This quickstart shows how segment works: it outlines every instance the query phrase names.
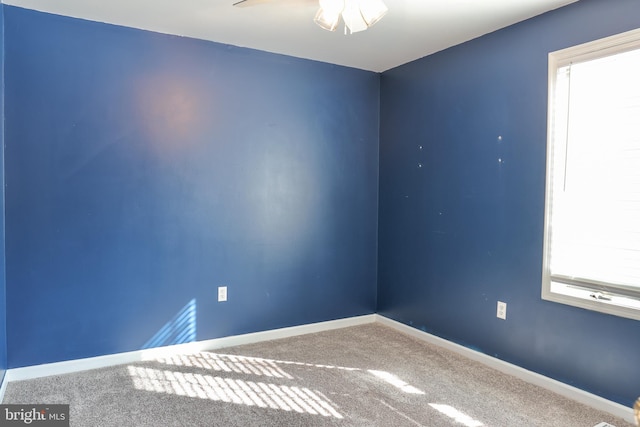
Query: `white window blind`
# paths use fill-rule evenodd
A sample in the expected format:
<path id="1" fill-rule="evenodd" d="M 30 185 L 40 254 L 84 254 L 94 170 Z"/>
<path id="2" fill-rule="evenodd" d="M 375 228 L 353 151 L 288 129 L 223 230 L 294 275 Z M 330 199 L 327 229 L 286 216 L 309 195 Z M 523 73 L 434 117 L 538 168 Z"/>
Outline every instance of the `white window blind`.
<path id="1" fill-rule="evenodd" d="M 640 318 L 640 42 L 625 43 L 578 53 L 573 57 L 565 51 L 559 60 L 550 62 L 553 82 L 550 98 L 550 126 L 548 150 L 547 216 L 545 226 L 545 264 L 543 298 L 556 293 L 562 295 L 561 302 L 583 298 L 589 301 L 587 308 Z M 630 315 L 606 308 L 613 305 L 639 311 Z"/>

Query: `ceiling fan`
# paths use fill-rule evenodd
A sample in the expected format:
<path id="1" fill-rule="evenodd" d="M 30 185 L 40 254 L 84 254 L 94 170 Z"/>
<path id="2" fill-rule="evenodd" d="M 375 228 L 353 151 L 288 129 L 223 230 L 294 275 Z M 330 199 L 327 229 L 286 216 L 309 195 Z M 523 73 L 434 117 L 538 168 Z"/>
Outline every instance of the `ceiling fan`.
<path id="1" fill-rule="evenodd" d="M 288 4 L 305 5 L 318 2 L 319 8 L 314 18 L 314 22 L 322 28 L 331 31 L 335 31 L 339 23 L 341 16 L 345 24 L 345 34 L 347 34 L 347 29 L 352 33 L 365 30 L 375 24 L 387 13 L 388 9 L 382 0 L 240 0 L 232 5 L 238 7 L 245 7 L 254 6 L 262 4 Z"/>

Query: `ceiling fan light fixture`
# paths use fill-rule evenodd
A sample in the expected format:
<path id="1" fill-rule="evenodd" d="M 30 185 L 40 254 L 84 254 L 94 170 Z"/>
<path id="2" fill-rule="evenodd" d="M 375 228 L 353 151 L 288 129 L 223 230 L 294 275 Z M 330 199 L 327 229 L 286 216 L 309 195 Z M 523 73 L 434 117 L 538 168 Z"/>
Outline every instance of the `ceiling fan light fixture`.
<path id="1" fill-rule="evenodd" d="M 360 32 L 366 30 L 368 26 L 361 12 L 360 1 L 358 0 L 346 0 L 342 12 L 342 17 L 344 21 L 347 28 L 349 29 L 350 33 Z"/>
<path id="2" fill-rule="evenodd" d="M 330 31 L 335 31 L 338 25 L 340 17 L 340 12 L 336 13 L 332 13 L 327 11 L 321 7 L 317 12 L 314 18 L 314 22 L 319 26 L 324 29 Z"/>
<path id="3" fill-rule="evenodd" d="M 334 14 L 340 14 L 345 6 L 345 0 L 319 0 L 320 9 L 321 8 L 333 15 Z"/>
<path id="4" fill-rule="evenodd" d="M 387 13 L 388 9 L 382 0 L 369 0 L 365 1 L 360 1 L 360 11 L 364 20 L 367 24 L 368 28 L 376 23 Z"/>
<path id="5" fill-rule="evenodd" d="M 335 31 L 339 22 L 341 15 L 345 25 L 345 35 L 348 29 L 350 33 L 359 32 L 365 30 L 376 23 L 387 13 L 388 9 L 382 0 L 319 0 L 320 7 L 314 18 L 314 22 L 322 28 L 331 31 Z"/>

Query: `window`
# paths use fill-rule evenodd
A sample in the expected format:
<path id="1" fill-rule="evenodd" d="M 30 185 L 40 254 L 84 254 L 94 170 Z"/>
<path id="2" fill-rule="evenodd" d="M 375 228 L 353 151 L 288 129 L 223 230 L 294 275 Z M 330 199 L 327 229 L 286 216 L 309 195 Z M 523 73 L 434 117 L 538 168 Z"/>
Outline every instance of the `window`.
<path id="1" fill-rule="evenodd" d="M 624 317 L 640 319 L 640 29 L 549 54 L 549 101 L 546 200 L 542 298 Z"/>

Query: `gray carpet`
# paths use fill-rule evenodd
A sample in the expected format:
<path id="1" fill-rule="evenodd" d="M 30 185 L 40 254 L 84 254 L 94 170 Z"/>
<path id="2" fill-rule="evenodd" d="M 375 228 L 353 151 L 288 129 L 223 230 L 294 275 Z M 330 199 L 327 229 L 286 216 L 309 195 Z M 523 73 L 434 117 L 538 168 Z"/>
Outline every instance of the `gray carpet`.
<path id="1" fill-rule="evenodd" d="M 3 403 L 69 403 L 71 413 L 71 426 L 84 427 L 115 426 L 381 426 L 385 427 L 446 426 L 527 426 L 592 427 L 603 421 L 618 427 L 625 427 L 631 424 L 489 368 L 446 350 L 417 340 L 380 324 L 359 326 L 207 352 L 63 375 L 8 383 Z"/>

